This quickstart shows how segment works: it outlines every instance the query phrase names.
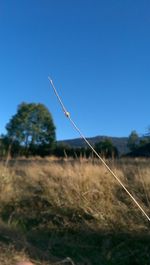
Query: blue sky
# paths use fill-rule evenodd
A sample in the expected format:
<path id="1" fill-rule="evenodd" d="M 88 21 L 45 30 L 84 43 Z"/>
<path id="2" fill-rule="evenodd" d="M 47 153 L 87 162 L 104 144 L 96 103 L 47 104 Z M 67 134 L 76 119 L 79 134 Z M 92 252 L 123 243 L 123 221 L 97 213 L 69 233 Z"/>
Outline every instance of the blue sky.
<path id="1" fill-rule="evenodd" d="M 4 133 L 6 124 L 12 116 L 16 113 L 17 105 L 23 102 L 39 102 L 45 104 L 52 114 L 56 128 L 57 139 L 69 139 L 79 137 L 63 114 L 48 81 L 48 75 L 50 75 L 72 118 L 87 137 L 99 135 L 116 136 L 128 136 L 132 130 L 136 130 L 139 134 L 145 133 L 150 123 L 150 28 L 150 0 L 144 0 L 32 0 L 0 0 L 0 133 Z"/>

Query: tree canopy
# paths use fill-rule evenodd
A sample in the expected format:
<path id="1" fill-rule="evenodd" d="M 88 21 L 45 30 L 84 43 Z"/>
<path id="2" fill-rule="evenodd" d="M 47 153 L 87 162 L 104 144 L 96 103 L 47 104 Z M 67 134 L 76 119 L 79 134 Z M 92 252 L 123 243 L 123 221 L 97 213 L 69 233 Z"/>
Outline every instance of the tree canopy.
<path id="1" fill-rule="evenodd" d="M 28 153 L 29 152 L 33 153 L 35 152 L 40 155 L 44 155 L 49 154 L 53 147 L 55 142 L 55 126 L 53 121 L 52 116 L 48 109 L 42 104 L 29 103 L 23 103 L 18 106 L 17 113 L 13 116 L 12 117 L 9 122 L 6 126 L 7 132 L 7 137 L 13 141 L 11 142 L 18 142 L 20 146 L 24 147 Z"/>
<path id="2" fill-rule="evenodd" d="M 128 143 L 127 144 L 130 150 L 133 151 L 135 150 L 139 143 L 139 135 L 138 134 L 134 129 L 129 136 L 128 139 Z"/>
<path id="3" fill-rule="evenodd" d="M 104 140 L 99 142 L 95 144 L 95 150 L 103 156 L 107 158 L 117 157 L 118 155 L 118 151 L 116 147 L 115 147 L 110 139 L 106 139 Z"/>

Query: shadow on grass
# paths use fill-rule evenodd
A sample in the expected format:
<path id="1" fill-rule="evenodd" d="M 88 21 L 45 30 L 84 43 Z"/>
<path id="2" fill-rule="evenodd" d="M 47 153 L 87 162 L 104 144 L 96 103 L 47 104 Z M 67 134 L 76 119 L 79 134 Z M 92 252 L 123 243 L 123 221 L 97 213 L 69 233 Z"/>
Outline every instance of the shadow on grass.
<path id="1" fill-rule="evenodd" d="M 139 233 L 133 232 L 127 233 L 119 231 L 106 231 L 91 229 L 88 224 L 85 223 L 75 228 L 54 227 L 48 228 L 43 226 L 30 229 L 29 231 L 23 232 L 16 228 L 1 224 L 0 227 L 0 242 L 5 246 L 13 245 L 16 250 L 20 251 L 24 249 L 27 254 L 33 259 L 37 261 L 45 261 L 50 262 L 63 259 L 69 257 L 74 260 L 75 264 L 90 265 L 130 265 L 146 265 L 150 264 L 150 233 L 145 233 L 143 232 Z"/>
<path id="2" fill-rule="evenodd" d="M 127 225 L 124 229 L 119 226 L 121 222 L 116 217 L 116 223 L 112 223 L 108 226 L 108 220 L 102 220 L 101 223 L 92 216 L 81 209 L 62 207 L 62 208 L 54 206 L 40 193 L 34 191 L 32 196 L 27 196 L 15 202 L 10 201 L 1 206 L 0 240 L 0 244 L 4 246 L 7 249 L 11 244 L 16 251 L 25 251 L 30 258 L 38 262 L 46 261 L 49 265 L 53 262 L 65 259 L 66 257 L 70 257 L 76 265 L 145 265 L 150 265 L 150 234 L 148 226 L 144 224 L 142 229 L 139 229 L 137 225 L 132 232 L 128 230 Z"/>

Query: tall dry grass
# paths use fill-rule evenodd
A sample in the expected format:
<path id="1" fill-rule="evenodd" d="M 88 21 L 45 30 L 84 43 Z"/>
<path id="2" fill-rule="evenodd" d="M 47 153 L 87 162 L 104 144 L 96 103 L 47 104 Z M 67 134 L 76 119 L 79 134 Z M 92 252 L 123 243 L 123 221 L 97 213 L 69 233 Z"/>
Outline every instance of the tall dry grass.
<path id="1" fill-rule="evenodd" d="M 39 237 L 39 240 L 44 244 L 43 234 L 36 234 L 37 231 L 64 231 L 76 230 L 95 231 L 99 231 L 119 233 L 122 231 L 130 232 L 134 231 L 137 233 L 144 231 L 149 232 L 149 225 L 147 221 L 136 206 L 104 167 L 98 161 L 65 161 L 45 159 L 37 159 L 27 160 L 10 160 L 6 168 L 2 162 L 0 166 L 0 206 L 1 224 L 7 226 L 7 233 L 5 228 L 4 238 L 11 238 L 10 242 L 18 242 L 22 252 L 24 246 L 25 252 L 32 249 L 36 252 L 32 236 Z M 125 185 L 135 197 L 148 214 L 150 214 L 150 167 L 149 160 L 121 160 L 116 162 L 110 163 L 118 177 L 122 180 Z M 52 240 L 56 243 L 58 239 L 55 234 L 49 235 L 50 239 L 45 240 L 53 245 Z M 41 251 L 41 245 L 37 243 L 38 239 L 36 239 L 37 248 L 37 252 Z M 21 243 L 12 231 L 18 231 Z M 45 256 L 50 259 L 49 251 L 44 251 Z M 29 246 L 32 242 L 33 246 Z"/>

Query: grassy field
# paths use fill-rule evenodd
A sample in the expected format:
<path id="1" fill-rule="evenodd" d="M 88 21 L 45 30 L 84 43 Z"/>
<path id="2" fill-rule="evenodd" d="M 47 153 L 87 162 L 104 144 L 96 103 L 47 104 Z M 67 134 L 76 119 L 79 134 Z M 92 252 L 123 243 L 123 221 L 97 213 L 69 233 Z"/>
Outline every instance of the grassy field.
<path id="1" fill-rule="evenodd" d="M 84 160 L 78 161 L 34 158 L 30 159 L 0 161 L 0 264 L 5 265 L 12 265 L 22 259 L 31 259 L 35 264 L 50 265 L 58 264 L 91 265 L 129 265 L 146 265 L 150 264 L 150 224 L 124 191 L 102 165 L 97 161 Z M 111 167 L 150 216 L 150 160 L 142 159 L 122 159 L 117 161 L 107 161 Z"/>

